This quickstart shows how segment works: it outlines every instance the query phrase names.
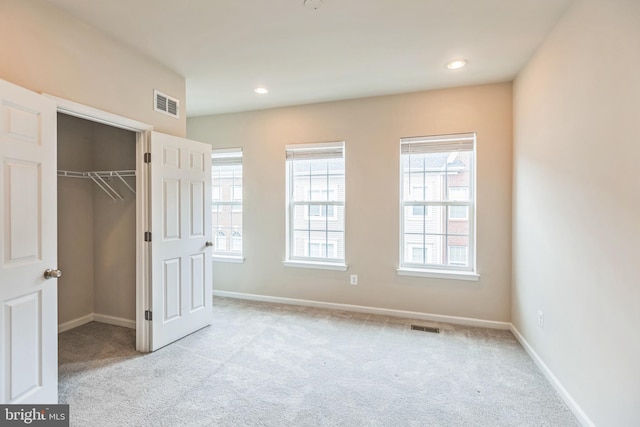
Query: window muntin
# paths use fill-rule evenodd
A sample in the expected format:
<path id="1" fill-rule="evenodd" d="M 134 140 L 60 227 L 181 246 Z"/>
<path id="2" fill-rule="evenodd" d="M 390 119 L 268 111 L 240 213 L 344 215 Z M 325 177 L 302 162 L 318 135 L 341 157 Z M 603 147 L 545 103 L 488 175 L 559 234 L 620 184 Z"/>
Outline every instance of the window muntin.
<path id="1" fill-rule="evenodd" d="M 475 198 L 474 194 L 475 176 L 475 134 L 429 137 L 405 138 L 401 139 L 401 241 L 400 268 L 454 270 L 473 271 L 475 267 L 474 257 Z"/>
<path id="2" fill-rule="evenodd" d="M 240 149 L 214 150 L 212 154 L 212 222 L 215 239 L 213 250 L 213 256 L 242 257 L 242 205 L 243 201 L 242 190 L 243 180 L 242 153 Z"/>
<path id="3" fill-rule="evenodd" d="M 345 243 L 344 233 L 345 177 L 344 142 L 337 143 L 307 144 L 295 144 L 286 146 L 287 180 L 287 261 L 306 261 L 336 263 L 344 263 Z"/>

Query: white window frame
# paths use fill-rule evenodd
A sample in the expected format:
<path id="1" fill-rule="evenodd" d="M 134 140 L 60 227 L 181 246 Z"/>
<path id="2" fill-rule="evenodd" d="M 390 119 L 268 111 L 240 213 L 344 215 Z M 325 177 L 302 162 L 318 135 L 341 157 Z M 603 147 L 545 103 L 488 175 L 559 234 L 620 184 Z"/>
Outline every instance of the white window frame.
<path id="1" fill-rule="evenodd" d="M 337 258 L 337 249 L 340 241 L 335 241 L 336 258 L 319 258 L 307 256 L 293 256 L 294 239 L 293 221 L 295 206 L 305 206 L 318 205 L 335 206 L 336 218 L 339 207 L 343 207 L 342 226 L 344 253 L 346 258 L 345 202 L 346 198 L 346 169 L 344 175 L 345 196 L 343 200 L 322 201 L 302 200 L 294 200 L 293 163 L 297 160 L 307 160 L 337 157 L 345 158 L 345 142 L 336 142 L 299 144 L 290 144 L 285 146 L 286 159 L 286 252 L 283 264 L 288 267 L 311 268 L 346 271 L 347 267 L 344 258 Z M 326 217 L 313 217 L 312 220 L 317 219 L 334 220 Z M 309 220 L 307 207 L 305 211 L 305 219 Z M 335 239 L 327 239 L 322 243 L 333 242 Z M 309 188 L 304 192 L 310 197 Z M 308 255 L 308 244 L 304 253 Z M 335 195 L 339 194 L 337 187 Z M 327 229 L 327 233 L 332 231 Z"/>
<path id="2" fill-rule="evenodd" d="M 400 148 L 400 246 L 398 274 L 402 275 L 467 280 L 479 280 L 479 275 L 476 270 L 475 257 L 475 224 L 476 220 L 475 215 L 476 159 L 476 134 L 472 133 L 421 137 L 401 138 Z M 468 266 L 462 266 L 442 264 L 419 264 L 405 259 L 405 245 L 411 245 L 405 242 L 404 219 L 405 208 L 412 206 L 410 215 L 413 215 L 413 206 L 428 206 L 444 207 L 445 223 L 447 222 L 448 211 L 450 206 L 461 206 L 467 206 L 469 226 L 468 243 Z M 467 201 L 454 200 L 416 201 L 410 197 L 404 198 L 405 192 L 404 188 L 405 184 L 404 157 L 413 153 L 417 154 L 453 152 L 462 151 L 473 153 L 470 168 L 469 196 Z M 442 238 L 447 242 L 448 232 L 447 224 Z M 447 248 L 446 252 L 447 258 L 449 254 Z M 407 185 L 411 185 L 410 181 Z"/>
<path id="3" fill-rule="evenodd" d="M 215 242 L 212 253 L 213 260 L 215 261 L 240 263 L 244 261 L 243 252 L 244 250 L 242 226 L 233 226 L 229 228 L 227 233 L 219 229 L 225 236 L 225 245 L 221 250 L 218 240 L 222 236 L 218 236 L 216 231 L 216 224 L 213 224 Z M 212 197 L 212 213 L 223 213 L 223 206 L 231 206 L 231 211 L 230 215 L 242 215 L 243 209 L 243 186 L 232 185 L 231 193 L 228 200 L 221 200 L 221 188 L 218 186 L 212 187 L 212 194 L 218 198 Z M 238 165 L 242 166 L 243 153 L 241 148 L 230 148 L 226 149 L 218 149 L 212 150 L 212 176 L 216 166 L 227 165 Z M 236 251 L 237 239 L 240 239 L 240 247 L 243 248 L 240 252 Z M 242 181 L 244 185 L 244 170 L 242 170 Z M 240 237 L 234 236 L 238 232 Z"/>

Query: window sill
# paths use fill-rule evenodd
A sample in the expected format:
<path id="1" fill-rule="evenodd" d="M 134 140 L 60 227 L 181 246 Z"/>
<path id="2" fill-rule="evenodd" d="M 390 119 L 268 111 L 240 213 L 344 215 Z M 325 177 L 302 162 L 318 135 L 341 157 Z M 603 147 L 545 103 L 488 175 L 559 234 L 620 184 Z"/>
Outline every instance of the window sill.
<path id="1" fill-rule="evenodd" d="M 408 276 L 423 277 L 471 281 L 479 281 L 480 275 L 476 273 L 465 271 L 442 270 L 424 269 L 404 268 L 396 269 L 399 276 Z"/>
<path id="2" fill-rule="evenodd" d="M 346 271 L 348 267 L 346 264 L 336 263 L 330 263 L 307 261 L 288 260 L 283 262 L 283 266 L 288 267 L 303 268 L 314 269 L 335 270 L 340 271 Z"/>
<path id="3" fill-rule="evenodd" d="M 244 257 L 231 256 L 213 255 L 212 258 L 214 262 L 236 263 L 240 263 L 240 264 L 244 263 Z"/>

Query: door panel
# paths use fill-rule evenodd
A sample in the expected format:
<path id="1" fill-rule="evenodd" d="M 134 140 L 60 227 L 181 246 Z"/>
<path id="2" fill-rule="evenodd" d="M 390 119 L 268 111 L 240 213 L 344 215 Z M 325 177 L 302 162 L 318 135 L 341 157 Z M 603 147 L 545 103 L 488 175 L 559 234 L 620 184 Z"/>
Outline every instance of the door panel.
<path id="1" fill-rule="evenodd" d="M 155 350 L 208 325 L 212 318 L 212 271 L 211 250 L 205 243 L 211 240 L 211 215 L 206 213 L 211 205 L 210 145 L 153 132 L 151 142 L 151 183 L 152 283 L 151 298 L 152 304 L 151 349 Z"/>
<path id="2" fill-rule="evenodd" d="M 191 312 L 204 308 L 205 292 L 205 254 L 198 254 L 190 257 L 191 265 Z"/>
<path id="3" fill-rule="evenodd" d="M 14 263 L 36 261 L 41 258 L 40 243 L 40 232 L 41 227 L 39 215 L 40 171 L 39 164 L 31 162 L 5 161 L 4 167 L 6 180 L 5 189 L 5 195 L 7 214 L 5 218 L 5 229 L 8 234 L 6 241 L 6 263 Z"/>
<path id="4" fill-rule="evenodd" d="M 8 325 L 9 333 L 9 355 L 11 360 L 10 369 L 11 386 L 10 393 L 12 400 L 42 386 L 41 375 L 41 365 L 38 360 L 42 350 L 40 345 L 42 338 L 40 329 L 41 293 L 37 292 L 5 302 L 6 315 L 12 322 Z"/>
<path id="5" fill-rule="evenodd" d="M 0 322 L 0 369 L 1 375 L 0 402 L 13 404 L 57 403 L 57 279 L 45 280 L 43 273 L 48 268 L 55 269 L 57 264 L 56 123 L 56 107 L 53 101 L 0 79 L 0 222 L 2 229 L 0 236 Z"/>

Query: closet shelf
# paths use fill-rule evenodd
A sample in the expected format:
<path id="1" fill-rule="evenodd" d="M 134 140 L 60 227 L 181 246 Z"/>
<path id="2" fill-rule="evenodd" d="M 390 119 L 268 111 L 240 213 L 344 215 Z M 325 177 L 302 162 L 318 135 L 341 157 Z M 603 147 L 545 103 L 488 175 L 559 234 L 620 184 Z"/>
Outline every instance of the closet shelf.
<path id="1" fill-rule="evenodd" d="M 136 170 L 96 171 L 82 172 L 74 171 L 58 170 L 56 174 L 60 177 L 77 178 L 90 179 L 94 182 L 111 198 L 115 201 L 124 199 L 104 178 L 119 178 L 129 190 L 135 194 L 135 190 L 124 180 L 124 177 L 136 177 Z"/>

